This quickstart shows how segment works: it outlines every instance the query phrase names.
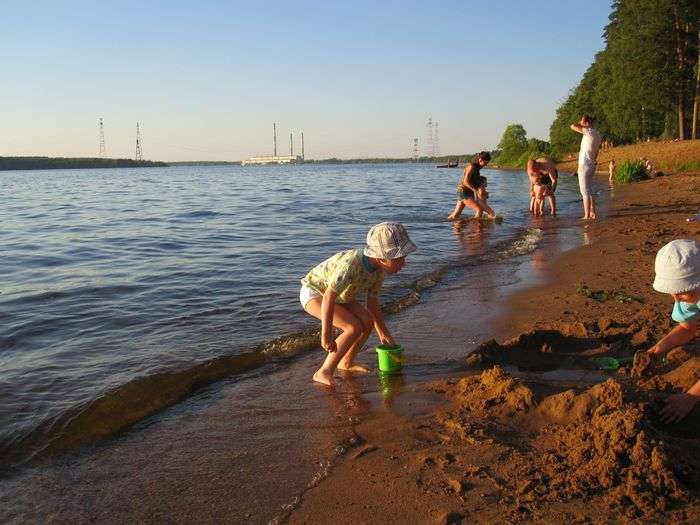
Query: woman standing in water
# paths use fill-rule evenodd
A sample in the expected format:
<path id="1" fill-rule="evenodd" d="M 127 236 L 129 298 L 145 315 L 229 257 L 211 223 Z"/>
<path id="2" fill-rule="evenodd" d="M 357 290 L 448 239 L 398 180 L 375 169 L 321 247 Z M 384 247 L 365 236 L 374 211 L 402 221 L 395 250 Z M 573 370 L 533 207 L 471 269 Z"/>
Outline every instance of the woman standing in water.
<path id="1" fill-rule="evenodd" d="M 480 175 L 480 170 L 487 165 L 491 158 L 490 153 L 482 150 L 474 159 L 470 164 L 465 167 L 464 173 L 457 187 L 457 201 L 454 210 L 448 217 L 449 220 L 455 220 L 459 218 L 465 206 L 469 207 L 475 211 L 474 218 L 480 218 L 485 211 L 490 217 L 495 215 L 492 209 L 486 204 L 485 197 L 485 193 L 483 189 L 485 179 Z"/>

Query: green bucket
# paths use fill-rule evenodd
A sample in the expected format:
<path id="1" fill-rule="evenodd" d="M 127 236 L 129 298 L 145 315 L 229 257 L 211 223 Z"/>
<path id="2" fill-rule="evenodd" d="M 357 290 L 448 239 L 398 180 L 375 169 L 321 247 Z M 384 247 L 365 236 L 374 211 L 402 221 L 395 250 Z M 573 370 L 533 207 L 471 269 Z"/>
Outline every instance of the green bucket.
<path id="1" fill-rule="evenodd" d="M 375 348 L 378 356 L 378 364 L 380 372 L 389 373 L 395 373 L 401 370 L 403 363 L 403 356 L 402 358 L 403 348 L 401 345 L 380 345 Z"/>

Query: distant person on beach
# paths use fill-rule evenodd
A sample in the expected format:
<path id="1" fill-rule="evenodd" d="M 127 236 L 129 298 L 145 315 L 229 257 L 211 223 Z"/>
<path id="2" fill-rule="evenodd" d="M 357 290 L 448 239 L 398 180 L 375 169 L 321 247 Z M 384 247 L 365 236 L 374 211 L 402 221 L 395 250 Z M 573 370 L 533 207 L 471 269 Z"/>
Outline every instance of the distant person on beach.
<path id="1" fill-rule="evenodd" d="M 483 151 L 476 155 L 473 161 L 465 167 L 463 175 L 457 187 L 457 201 L 454 210 L 448 217 L 449 220 L 457 220 L 466 206 L 474 210 L 474 218 L 481 218 L 484 212 L 492 218 L 495 214 L 485 201 L 484 197 L 488 195 L 482 187 L 485 182 L 485 178 L 481 176 L 480 170 L 487 165 L 491 159 L 490 152 Z"/>
<path id="2" fill-rule="evenodd" d="M 336 368 L 350 372 L 369 372 L 366 367 L 354 363 L 355 357 L 369 337 L 374 327 L 382 344 L 394 345 L 394 340 L 385 324 L 378 297 L 385 275 L 395 274 L 404 267 L 406 256 L 417 249 L 402 224 L 385 222 L 374 226 L 368 231 L 365 248 L 339 252 L 314 267 L 301 281 L 300 301 L 305 311 L 321 321 L 321 344 L 327 355 L 322 365 L 313 375 L 313 381 L 329 386 L 334 386 L 333 377 Z M 343 331 L 334 341 L 333 327 Z M 360 303 L 359 296 L 366 294 L 366 306 Z"/>
<path id="3" fill-rule="evenodd" d="M 614 176 L 616 165 L 615 160 L 611 159 L 609 163 L 608 170 L 609 168 L 609 184 L 613 184 L 614 180 Z"/>
<path id="4" fill-rule="evenodd" d="M 670 242 L 661 248 L 657 254 L 655 262 L 655 279 L 652 287 L 657 291 L 673 295 L 674 305 L 671 316 L 678 324 L 654 346 L 647 352 L 657 358 L 674 348 L 690 342 L 695 338 L 700 319 L 700 242 L 686 239 L 679 239 Z M 687 416 L 700 399 L 700 379 L 686 392 L 669 396 L 661 413 L 662 419 L 667 422 L 678 422 Z"/>
<path id="5" fill-rule="evenodd" d="M 583 199 L 584 216 L 582 218 L 586 220 L 596 219 L 595 205 L 592 190 L 592 180 L 596 170 L 597 158 L 601 142 L 601 136 L 597 129 L 593 127 L 594 123 L 593 117 L 589 115 L 584 115 L 578 123 L 571 125 L 571 129 L 583 135 L 580 147 L 577 171 L 580 191 Z"/>
<path id="6" fill-rule="evenodd" d="M 645 164 L 645 169 L 647 176 L 651 177 L 653 176 L 655 171 L 654 168 L 653 161 L 652 163 L 651 159 L 646 159 Z"/>
<path id="7" fill-rule="evenodd" d="M 542 158 L 528 160 L 527 167 L 527 173 L 530 179 L 530 212 L 535 214 L 535 216 L 542 216 L 544 212 L 544 199 L 548 199 L 552 216 L 556 216 L 556 205 L 555 194 L 558 178 L 558 172 L 553 160 Z"/>

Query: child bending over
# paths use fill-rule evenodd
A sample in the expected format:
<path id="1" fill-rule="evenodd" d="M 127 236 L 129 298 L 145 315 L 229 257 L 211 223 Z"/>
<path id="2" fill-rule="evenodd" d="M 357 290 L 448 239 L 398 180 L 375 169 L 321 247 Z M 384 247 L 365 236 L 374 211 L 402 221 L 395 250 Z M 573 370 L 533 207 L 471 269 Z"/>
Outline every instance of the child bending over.
<path id="1" fill-rule="evenodd" d="M 416 246 L 410 239 L 402 224 L 386 222 L 373 226 L 368 233 L 365 248 L 339 252 L 312 269 L 301 281 L 300 301 L 305 311 L 321 321 L 321 346 L 328 353 L 322 365 L 313 376 L 314 381 L 329 386 L 334 386 L 333 377 L 336 368 L 351 372 L 369 372 L 367 368 L 353 362 L 374 328 L 383 344 L 396 344 L 385 324 L 378 297 L 386 274 L 390 275 L 399 272 L 405 263 L 406 256 L 415 250 Z M 357 297 L 361 294 L 367 294 L 366 305 L 361 304 Z M 343 331 L 337 338 L 333 340 L 333 326 Z"/>

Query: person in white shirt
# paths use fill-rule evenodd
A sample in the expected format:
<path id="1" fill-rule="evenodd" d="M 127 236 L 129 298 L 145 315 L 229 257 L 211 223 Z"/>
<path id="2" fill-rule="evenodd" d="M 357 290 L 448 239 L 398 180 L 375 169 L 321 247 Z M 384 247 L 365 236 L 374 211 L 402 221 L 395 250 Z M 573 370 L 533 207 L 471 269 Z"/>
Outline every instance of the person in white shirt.
<path id="1" fill-rule="evenodd" d="M 580 190 L 583 200 L 584 215 L 583 220 L 596 219 L 595 206 L 592 191 L 592 181 L 596 168 L 597 158 L 601 143 L 601 136 L 597 129 L 593 127 L 594 121 L 593 117 L 589 115 L 584 115 L 578 123 L 571 125 L 571 129 L 583 135 L 580 148 L 578 163 L 578 177 Z"/>

